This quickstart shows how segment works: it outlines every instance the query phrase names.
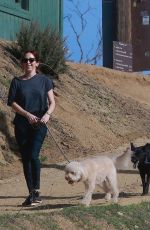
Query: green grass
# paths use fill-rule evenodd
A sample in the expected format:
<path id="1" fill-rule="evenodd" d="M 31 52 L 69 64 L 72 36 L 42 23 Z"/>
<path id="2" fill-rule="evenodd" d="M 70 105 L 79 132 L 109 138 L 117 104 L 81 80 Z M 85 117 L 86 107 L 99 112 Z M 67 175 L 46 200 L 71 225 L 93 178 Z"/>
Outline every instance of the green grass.
<path id="1" fill-rule="evenodd" d="M 46 163 L 48 158 L 46 157 L 48 156 L 45 156 L 41 155 L 40 158 L 41 163 Z"/>
<path id="2" fill-rule="evenodd" d="M 148 203 L 142 203 L 139 205 L 121 206 L 117 205 L 103 206 L 99 207 L 97 206 L 93 206 L 89 208 L 81 208 L 83 207 L 77 208 L 68 208 L 63 211 L 64 214 L 74 222 L 79 221 L 83 229 L 90 229 L 91 224 L 90 222 L 90 218 L 87 218 L 88 215 L 92 216 L 92 220 L 93 222 L 93 218 L 98 221 L 100 221 L 104 220 L 109 224 L 114 226 L 115 228 L 120 230 L 125 229 L 142 229 L 146 230 L 150 229 L 150 204 Z M 84 228 L 85 224 L 85 221 L 89 227 L 90 228 Z"/>
<path id="3" fill-rule="evenodd" d="M 150 230 L 150 203 L 144 201 L 143 203 L 136 205 L 121 206 L 116 204 L 105 206 L 91 206 L 88 208 L 80 206 L 64 208 L 63 210 L 59 211 L 52 212 L 46 213 L 36 213 L 24 214 L 20 212 L 18 215 L 0 215 L 0 229 L 15 230 L 25 230 L 29 229 L 58 230 L 68 229 L 69 225 L 73 226 L 73 229 L 100 230 L 112 229 L 121 230 L 132 230 L 136 229 L 141 230 Z M 62 224 L 62 219 L 64 220 Z"/>
<path id="4" fill-rule="evenodd" d="M 24 230 L 33 229 L 37 229 L 48 230 L 46 229 L 55 230 L 60 230 L 60 229 L 56 222 L 52 218 L 52 214 L 44 214 L 38 213 L 40 214 L 28 214 L 30 215 L 24 214 L 20 214 L 16 216 L 10 215 L 0 215 L 0 229 L 15 230 Z"/>

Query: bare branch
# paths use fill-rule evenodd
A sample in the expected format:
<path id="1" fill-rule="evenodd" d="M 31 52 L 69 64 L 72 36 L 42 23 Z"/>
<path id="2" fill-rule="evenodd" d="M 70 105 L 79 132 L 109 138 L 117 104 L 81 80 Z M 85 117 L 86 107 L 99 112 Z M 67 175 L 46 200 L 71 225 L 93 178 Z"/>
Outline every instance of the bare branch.
<path id="1" fill-rule="evenodd" d="M 81 2 L 79 1 L 75 2 L 74 0 L 68 0 L 72 5 L 72 9 L 70 9 L 71 14 L 69 14 L 63 19 L 67 19 L 70 26 L 75 36 L 77 44 L 78 47 L 80 52 L 79 63 L 82 63 L 84 58 L 84 56 L 86 56 L 86 60 L 83 61 L 86 63 L 90 63 L 97 64 L 100 59 L 101 59 L 102 55 L 102 37 L 100 25 L 97 29 L 98 31 L 97 30 L 96 42 L 92 43 L 91 47 L 87 53 L 87 55 L 83 49 L 83 46 L 81 40 L 82 35 L 84 34 L 87 26 L 87 14 L 88 14 L 94 10 L 88 2 L 88 5 L 85 10 L 81 10 L 80 5 Z M 73 15 L 77 15 L 79 22 L 80 20 L 80 24 L 75 23 L 73 20 Z M 93 49 L 95 50 L 93 56 L 92 54 Z M 77 28 L 76 29 L 76 24 L 79 27 Z M 94 48 L 95 46 L 96 43 L 96 48 Z"/>
<path id="2" fill-rule="evenodd" d="M 102 56 L 102 35 L 100 26 L 98 26 L 97 29 L 97 41 L 98 41 L 94 56 L 89 58 L 89 55 L 93 47 L 93 43 L 91 47 L 91 48 L 88 53 L 86 57 L 88 58 L 86 59 L 85 63 L 92 63 L 96 65 L 101 58 Z"/>

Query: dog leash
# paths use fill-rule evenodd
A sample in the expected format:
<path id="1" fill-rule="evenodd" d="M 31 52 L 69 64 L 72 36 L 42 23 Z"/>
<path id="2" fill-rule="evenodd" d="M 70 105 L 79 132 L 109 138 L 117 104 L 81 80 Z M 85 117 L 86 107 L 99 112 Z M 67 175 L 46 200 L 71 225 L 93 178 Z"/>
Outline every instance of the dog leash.
<path id="1" fill-rule="evenodd" d="M 14 216 L 9 218 L 1 225 L 0 226 L 0 227 L 4 227 L 9 223 L 14 223 L 17 218 L 19 215 L 23 208 L 24 207 L 21 207 Z"/>
<path id="2" fill-rule="evenodd" d="M 65 154 L 60 147 L 52 134 L 47 124 L 45 124 L 49 133 L 57 146 L 61 153 L 67 161 L 69 164 L 70 162 L 68 158 L 67 158 Z"/>

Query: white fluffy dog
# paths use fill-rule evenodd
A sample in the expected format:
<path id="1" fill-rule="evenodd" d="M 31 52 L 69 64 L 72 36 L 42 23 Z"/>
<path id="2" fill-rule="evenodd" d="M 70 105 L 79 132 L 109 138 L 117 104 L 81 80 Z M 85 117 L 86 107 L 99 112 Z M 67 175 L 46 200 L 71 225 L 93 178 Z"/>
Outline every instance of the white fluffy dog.
<path id="1" fill-rule="evenodd" d="M 112 197 L 114 202 L 117 202 L 119 193 L 118 189 L 117 180 L 117 175 L 116 168 L 114 164 L 112 159 L 106 156 L 97 156 L 99 157 L 94 157 L 79 161 L 73 161 L 66 165 L 65 170 L 65 178 L 68 182 L 70 184 L 81 181 L 84 183 L 85 187 L 85 194 L 83 198 L 82 203 L 89 207 L 92 197 L 92 195 L 96 185 L 98 185 L 103 188 L 106 194 L 105 198 L 107 199 L 105 200 L 110 200 L 112 195 Z"/>
<path id="2" fill-rule="evenodd" d="M 84 183 L 85 187 L 85 194 L 83 198 L 82 203 L 86 205 L 87 207 L 90 204 L 94 190 L 96 185 L 102 187 L 106 194 L 105 198 L 106 200 L 110 200 L 112 196 L 113 202 L 117 202 L 119 193 L 117 182 L 117 171 L 115 170 L 123 169 L 127 169 L 130 162 L 131 155 L 131 151 L 128 147 L 122 154 L 115 156 L 100 156 L 88 158 L 84 160 L 78 161 L 73 161 L 66 165 L 65 170 L 65 178 L 68 182 L 70 184 L 75 184 L 73 183 L 82 181 Z"/>

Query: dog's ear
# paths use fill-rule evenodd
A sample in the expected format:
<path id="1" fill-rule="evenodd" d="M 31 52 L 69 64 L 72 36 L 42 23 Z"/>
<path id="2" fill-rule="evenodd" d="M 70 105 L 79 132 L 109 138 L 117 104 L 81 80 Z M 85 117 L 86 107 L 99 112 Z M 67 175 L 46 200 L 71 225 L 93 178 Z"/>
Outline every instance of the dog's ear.
<path id="1" fill-rule="evenodd" d="M 131 147 L 131 151 L 134 151 L 135 149 L 135 147 L 133 143 L 131 141 L 130 145 Z"/>

